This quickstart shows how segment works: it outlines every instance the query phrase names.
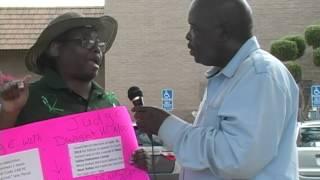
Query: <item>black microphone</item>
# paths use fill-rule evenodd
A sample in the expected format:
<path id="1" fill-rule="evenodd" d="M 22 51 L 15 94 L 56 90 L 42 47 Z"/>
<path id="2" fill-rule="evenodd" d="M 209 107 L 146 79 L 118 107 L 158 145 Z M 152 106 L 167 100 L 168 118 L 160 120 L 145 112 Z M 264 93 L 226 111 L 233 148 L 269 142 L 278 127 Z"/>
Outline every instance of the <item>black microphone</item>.
<path id="1" fill-rule="evenodd" d="M 128 89 L 128 97 L 131 102 L 132 102 L 135 107 L 139 106 L 143 106 L 144 105 L 143 96 L 142 90 L 138 87 L 137 86 L 133 86 Z M 153 139 L 152 134 L 147 134 L 147 135 L 151 142 L 152 154 L 151 156 L 152 160 L 151 174 L 153 174 L 153 179 L 155 180 L 157 179 L 154 172 L 155 172 L 155 164 L 154 147 L 154 143 Z"/>
<path id="2" fill-rule="evenodd" d="M 139 106 L 143 106 L 144 105 L 143 96 L 142 90 L 138 87 L 137 86 L 133 86 L 128 89 L 128 97 L 131 102 L 132 102 L 135 107 Z M 149 139 L 152 141 L 152 134 L 148 134 Z"/>
<path id="3" fill-rule="evenodd" d="M 132 100 L 133 105 L 136 106 L 142 106 L 144 105 L 143 98 L 143 94 L 140 88 L 135 86 L 133 86 L 129 88 L 128 91 L 128 97 L 131 102 Z"/>

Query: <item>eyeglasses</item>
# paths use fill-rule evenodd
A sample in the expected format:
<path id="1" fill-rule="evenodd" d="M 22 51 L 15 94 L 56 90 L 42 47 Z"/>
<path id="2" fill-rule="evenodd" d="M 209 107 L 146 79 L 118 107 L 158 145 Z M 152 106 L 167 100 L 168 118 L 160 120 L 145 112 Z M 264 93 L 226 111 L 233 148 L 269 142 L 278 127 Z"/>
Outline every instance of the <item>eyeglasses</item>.
<path id="1" fill-rule="evenodd" d="M 98 38 L 97 40 L 87 39 L 67 39 L 65 40 L 61 40 L 64 42 L 74 42 L 81 46 L 82 48 L 91 49 L 94 47 L 98 47 L 101 52 L 105 53 L 106 51 L 106 42 L 101 42 Z"/>

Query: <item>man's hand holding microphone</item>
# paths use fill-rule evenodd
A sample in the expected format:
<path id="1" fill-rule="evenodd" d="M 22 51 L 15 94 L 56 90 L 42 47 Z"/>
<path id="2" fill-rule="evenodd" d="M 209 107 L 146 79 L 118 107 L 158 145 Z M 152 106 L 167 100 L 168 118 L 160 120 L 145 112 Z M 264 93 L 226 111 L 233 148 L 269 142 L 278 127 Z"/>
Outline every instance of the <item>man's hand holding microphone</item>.
<path id="1" fill-rule="evenodd" d="M 133 102 L 134 106 L 131 111 L 134 112 L 134 117 L 137 122 L 136 122 L 139 129 L 146 133 L 150 135 L 153 134 L 158 135 L 158 132 L 160 127 L 164 121 L 170 114 L 167 112 L 161 109 L 154 107 L 144 106 L 143 101 L 143 94 L 139 87 L 133 86 L 128 91 L 128 95 L 129 99 Z"/>

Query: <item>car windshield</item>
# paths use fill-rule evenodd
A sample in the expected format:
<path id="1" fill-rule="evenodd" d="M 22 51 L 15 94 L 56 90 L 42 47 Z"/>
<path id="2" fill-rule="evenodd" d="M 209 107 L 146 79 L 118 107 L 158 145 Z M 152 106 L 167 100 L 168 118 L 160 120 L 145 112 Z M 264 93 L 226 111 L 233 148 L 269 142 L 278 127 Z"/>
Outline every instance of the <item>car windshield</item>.
<path id="1" fill-rule="evenodd" d="M 298 144 L 298 146 L 303 147 L 320 147 L 320 127 L 304 127 L 300 129 L 300 138 L 299 136 L 300 142 Z"/>

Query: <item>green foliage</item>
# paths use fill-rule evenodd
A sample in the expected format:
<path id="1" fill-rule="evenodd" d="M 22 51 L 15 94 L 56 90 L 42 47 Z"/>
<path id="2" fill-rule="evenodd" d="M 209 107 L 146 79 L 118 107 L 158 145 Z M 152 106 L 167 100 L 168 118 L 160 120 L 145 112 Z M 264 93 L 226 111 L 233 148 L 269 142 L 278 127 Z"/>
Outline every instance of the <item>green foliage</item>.
<path id="1" fill-rule="evenodd" d="M 284 63 L 287 68 L 294 78 L 296 82 L 297 82 L 301 81 L 302 77 L 302 69 L 300 65 L 296 63 L 291 61 L 292 62 L 288 62 Z"/>
<path id="2" fill-rule="evenodd" d="M 315 66 L 320 66 L 320 47 L 318 48 L 316 48 L 313 52 L 313 61 Z"/>
<path id="3" fill-rule="evenodd" d="M 272 54 L 276 57 L 282 61 L 287 61 L 296 60 L 298 52 L 297 44 L 295 42 L 287 40 L 275 40 L 277 41 L 273 41 L 271 45 L 271 54 Z"/>
<path id="4" fill-rule="evenodd" d="M 295 42 L 297 46 L 298 50 L 297 58 L 299 58 L 303 56 L 306 48 L 306 43 L 304 37 L 301 35 L 288 35 L 290 36 L 286 36 L 282 39 L 285 40 L 287 40 Z"/>
<path id="5" fill-rule="evenodd" d="M 305 30 L 305 39 L 308 45 L 312 46 L 314 50 L 315 49 L 319 47 L 320 47 L 320 25 L 312 25 L 308 26 Z"/>

